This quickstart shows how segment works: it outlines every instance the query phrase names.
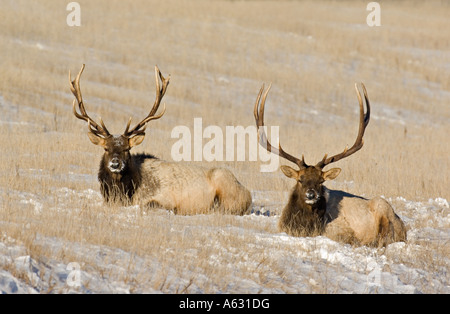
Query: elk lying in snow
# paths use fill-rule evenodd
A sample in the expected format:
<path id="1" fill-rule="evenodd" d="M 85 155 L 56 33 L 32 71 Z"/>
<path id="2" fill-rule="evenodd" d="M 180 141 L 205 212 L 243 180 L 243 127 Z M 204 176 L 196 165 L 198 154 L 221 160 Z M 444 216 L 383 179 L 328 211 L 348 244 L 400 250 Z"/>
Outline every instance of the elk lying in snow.
<path id="1" fill-rule="evenodd" d="M 80 78 L 84 68 L 84 64 L 73 82 L 69 71 L 69 78 L 71 90 L 75 97 L 73 104 L 73 112 L 76 117 L 87 122 L 89 129 L 88 135 L 92 143 L 103 147 L 105 151 L 101 161 L 98 176 L 101 192 L 107 203 L 117 203 L 122 205 L 135 204 L 166 208 L 180 214 L 188 214 L 207 213 L 215 210 L 226 213 L 243 215 L 247 212 L 252 202 L 250 192 L 243 186 L 239 182 L 229 170 L 221 168 L 208 169 L 203 167 L 160 160 L 150 155 L 143 154 L 131 155 L 130 149 L 140 144 L 144 140 L 146 124 L 150 121 L 161 118 L 165 111 L 165 104 L 163 110 L 160 114 L 156 115 L 161 101 L 166 91 L 170 77 L 164 78 L 158 68 L 155 66 L 156 86 L 156 99 L 150 113 L 134 127 L 130 129 L 131 117 L 128 122 L 125 131 L 122 135 L 111 135 L 100 118 L 100 125 L 87 115 L 83 101 L 80 88 Z"/>
<path id="2" fill-rule="evenodd" d="M 329 157 L 325 155 L 323 159 L 314 166 L 306 164 L 303 155 L 301 160 L 285 152 L 279 144 L 278 150 L 268 142 L 264 129 L 264 106 L 270 87 L 264 93 L 264 84 L 259 93 L 254 108 L 254 115 L 259 134 L 260 144 L 270 152 L 274 153 L 298 165 L 299 171 L 288 166 L 281 166 L 282 172 L 288 177 L 296 180 L 296 184 L 290 195 L 288 203 L 283 210 L 278 224 L 279 230 L 294 236 L 305 236 L 324 235 L 334 240 L 354 244 L 376 246 L 385 246 L 392 242 L 406 241 L 406 229 L 401 219 L 395 214 L 393 209 L 387 201 L 380 197 L 369 200 L 361 197 L 340 191 L 329 190 L 322 184 L 327 180 L 334 180 L 339 174 L 342 169 L 334 168 L 323 172 L 323 167 L 353 154 L 363 147 L 363 136 L 370 119 L 370 105 L 366 89 L 362 83 L 367 110 L 364 114 L 363 100 L 356 84 L 355 84 L 360 110 L 359 131 L 355 142 L 351 148 L 346 147 L 342 153 Z"/>

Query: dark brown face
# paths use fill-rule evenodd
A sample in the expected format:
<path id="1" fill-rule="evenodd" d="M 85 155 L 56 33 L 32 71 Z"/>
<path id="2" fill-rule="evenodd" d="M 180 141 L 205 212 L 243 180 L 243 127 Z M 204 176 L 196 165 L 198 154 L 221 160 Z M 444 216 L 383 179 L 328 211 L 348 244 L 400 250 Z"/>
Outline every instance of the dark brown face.
<path id="1" fill-rule="evenodd" d="M 105 153 L 103 159 L 107 168 L 113 173 L 120 173 L 125 170 L 130 158 L 130 148 L 128 138 L 122 135 L 113 135 L 106 139 L 105 147 L 104 145 Z"/>
<path id="2" fill-rule="evenodd" d="M 323 183 L 327 180 L 331 180 L 337 177 L 342 169 L 336 168 L 323 172 L 321 168 L 313 166 L 309 166 L 300 170 L 296 170 L 288 166 L 282 166 L 281 169 L 286 176 L 295 179 L 298 183 L 299 194 L 304 200 L 306 204 L 313 205 L 319 201 L 323 194 Z"/>
<path id="3" fill-rule="evenodd" d="M 130 153 L 130 149 L 135 146 L 139 145 L 144 139 L 144 135 L 139 135 L 132 137 L 128 137 L 124 135 L 110 135 L 106 138 L 100 137 L 92 133 L 88 133 L 91 142 L 104 148 L 105 152 L 103 158 L 104 166 L 112 173 L 119 174 L 125 171 L 131 157 Z"/>
<path id="4" fill-rule="evenodd" d="M 304 199 L 306 204 L 312 205 L 316 203 L 320 198 L 322 194 L 322 185 L 325 180 L 323 179 L 321 170 L 314 167 L 309 167 L 304 169 L 303 173 L 299 173 L 298 181 L 300 184 L 300 195 L 304 195 Z"/>

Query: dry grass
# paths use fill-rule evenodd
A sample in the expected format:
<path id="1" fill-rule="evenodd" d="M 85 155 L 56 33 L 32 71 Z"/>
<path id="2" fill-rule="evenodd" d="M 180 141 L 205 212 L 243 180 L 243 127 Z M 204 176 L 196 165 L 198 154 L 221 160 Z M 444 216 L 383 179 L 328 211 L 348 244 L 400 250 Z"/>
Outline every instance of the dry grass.
<path id="1" fill-rule="evenodd" d="M 121 1 L 81 1 L 82 27 L 67 27 L 65 5 L 59 1 L 11 1 L 3 3 L 0 12 L 0 44 L 2 48 L 0 91 L 0 163 L 1 231 L 27 247 L 31 256 L 39 259 L 57 257 L 66 262 L 81 258 L 74 249 L 56 250 L 40 246 L 40 237 L 55 237 L 73 243 L 105 245 L 130 253 L 130 265 L 162 266 L 144 275 L 136 269 L 123 274 L 137 291 L 144 291 L 145 279 L 153 289 L 169 292 L 194 292 L 225 291 L 233 277 L 222 263 L 223 253 L 213 245 L 218 242 L 229 251 L 229 265 L 245 265 L 239 261 L 255 260 L 255 269 L 234 269 L 242 273 L 259 274 L 258 282 L 265 287 L 286 289 L 280 278 L 288 280 L 272 257 L 257 249 L 244 250 L 247 240 L 230 230 L 225 238 L 216 233 L 237 224 L 262 233 L 276 233 L 273 222 L 253 224 L 251 220 L 222 216 L 176 217 L 159 212 L 146 216 L 136 212 L 128 216 L 119 208 L 105 208 L 96 198 L 80 197 L 88 188 L 97 191 L 96 173 L 101 150 L 90 143 L 86 135 L 87 127 L 71 113 L 72 98 L 67 78 L 69 69 L 76 73 L 83 62 L 87 64 L 81 84 L 88 111 L 95 117 L 101 115 L 111 132 L 122 132 L 130 115 L 135 121 L 145 115 L 154 98 L 153 67 L 157 63 L 163 73 L 173 75 L 166 97 L 167 111 L 163 119 L 151 123 L 146 140 L 137 150 L 151 153 L 170 160 L 170 147 L 177 139 L 170 139 L 170 131 L 177 125 L 193 126 L 193 117 L 203 117 L 203 126 L 253 125 L 252 107 L 262 82 L 274 83 L 266 105 L 266 125 L 280 125 L 280 137 L 284 148 L 293 154 L 304 153 L 307 162 L 313 163 L 327 153 L 337 153 L 355 138 L 357 126 L 357 99 L 353 89 L 354 82 L 364 81 L 372 103 L 372 119 L 366 132 L 364 150 L 336 165 L 344 170 L 336 182 L 328 185 L 369 197 L 377 195 L 420 201 L 438 197 L 450 199 L 449 186 L 450 85 L 448 48 L 450 44 L 449 6 L 438 1 L 424 3 L 382 2 L 382 27 L 370 28 L 365 24 L 366 1 L 291 1 L 283 2 L 249 1 L 134 1 L 125 3 Z M 226 165 L 251 190 L 275 190 L 273 203 L 283 203 L 292 183 L 279 172 L 270 174 L 259 173 L 259 162 L 224 162 L 211 165 Z M 203 270 L 204 278 L 192 278 L 179 286 L 166 280 L 170 272 L 185 273 L 187 268 Z M 427 267 L 429 249 L 416 263 Z M 61 196 L 58 189 L 64 187 L 73 192 L 73 197 Z M 41 204 L 42 210 L 23 200 L 28 196 Z M 94 258 L 83 262 L 94 268 L 98 261 Z M 311 292 L 332 292 L 332 288 L 322 291 L 311 284 Z M 274 276 L 258 270 L 275 269 Z M 144 258 L 139 262 L 131 261 L 135 255 Z M 437 255 L 449 256 L 444 249 Z M 210 255 L 220 256 L 213 263 Z M 174 258 L 182 260 L 174 266 Z"/>

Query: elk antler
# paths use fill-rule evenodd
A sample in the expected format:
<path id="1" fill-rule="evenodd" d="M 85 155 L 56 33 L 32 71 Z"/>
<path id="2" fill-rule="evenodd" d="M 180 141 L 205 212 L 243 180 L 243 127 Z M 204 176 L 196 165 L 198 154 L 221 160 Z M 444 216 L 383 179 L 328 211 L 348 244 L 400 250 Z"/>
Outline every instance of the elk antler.
<path id="1" fill-rule="evenodd" d="M 69 77 L 70 87 L 72 92 L 76 99 L 73 102 L 73 113 L 77 118 L 88 122 L 89 131 L 96 135 L 105 138 L 111 135 L 110 134 L 103 122 L 101 118 L 100 119 L 101 126 L 96 123 L 91 117 L 89 117 L 85 109 L 80 88 L 80 83 L 79 83 L 81 75 L 85 67 L 84 63 L 74 81 L 71 80 L 71 73 L 69 69 Z M 76 106 L 77 102 L 80 113 L 77 112 Z"/>
<path id="2" fill-rule="evenodd" d="M 163 110 L 159 115 L 155 115 L 160 105 L 162 99 L 166 91 L 170 78 L 170 74 L 167 79 L 165 79 L 156 65 L 155 67 L 156 89 L 156 98 L 153 106 L 149 114 L 140 122 L 133 128 L 129 130 L 131 122 L 131 117 L 129 120 L 124 133 L 125 136 L 130 137 L 136 135 L 141 135 L 145 134 L 146 125 L 149 121 L 154 120 L 161 118 L 164 114 L 166 109 L 165 104 Z M 162 83 L 162 88 L 160 83 L 160 79 Z"/>
<path id="3" fill-rule="evenodd" d="M 356 83 L 355 84 L 355 88 L 359 102 L 360 114 L 359 131 L 355 142 L 351 148 L 346 147 L 342 153 L 327 158 L 327 153 L 324 157 L 320 162 L 316 164 L 316 167 L 323 168 L 327 165 L 349 156 L 361 149 L 364 143 L 363 138 L 364 133 L 370 119 L 370 104 L 366 89 L 363 83 L 361 83 L 362 88 L 364 93 L 365 102 L 367 107 L 367 111 L 368 112 L 364 113 L 363 103 L 362 99 L 361 94 Z"/>
<path id="4" fill-rule="evenodd" d="M 268 140 L 264 128 L 264 110 L 266 98 L 271 87 L 271 83 L 263 95 L 264 87 L 264 83 L 260 90 L 255 103 L 254 108 L 254 115 L 256 124 L 258 128 L 258 133 L 259 141 L 260 145 L 268 151 L 278 155 L 298 165 L 300 169 L 308 167 L 304 160 L 304 155 L 302 155 L 302 159 L 299 159 L 287 153 L 282 149 L 281 145 L 280 143 L 278 149 L 272 146 Z M 262 101 L 260 100 L 262 95 Z"/>

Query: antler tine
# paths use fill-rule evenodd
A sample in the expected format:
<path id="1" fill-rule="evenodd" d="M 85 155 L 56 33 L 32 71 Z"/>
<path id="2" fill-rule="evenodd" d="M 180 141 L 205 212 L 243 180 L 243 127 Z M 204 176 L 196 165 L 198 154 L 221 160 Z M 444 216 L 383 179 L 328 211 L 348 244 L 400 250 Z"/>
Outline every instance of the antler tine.
<path id="1" fill-rule="evenodd" d="M 364 113 L 364 109 L 362 97 L 357 85 L 355 82 L 355 88 L 357 95 L 359 103 L 360 113 L 360 117 L 358 134 L 354 144 L 349 150 L 348 145 L 342 153 L 327 158 L 327 153 L 324 157 L 316 166 L 317 167 L 323 168 L 327 165 L 349 156 L 353 154 L 362 148 L 364 144 L 363 135 L 364 137 L 365 130 L 370 120 L 370 104 L 369 99 L 366 88 L 363 83 L 361 83 L 367 108 L 366 113 Z"/>
<path id="2" fill-rule="evenodd" d="M 278 149 L 272 146 L 268 140 L 264 128 L 264 110 L 266 98 L 271 88 L 271 83 L 264 93 L 264 83 L 260 90 L 255 103 L 254 108 L 254 115 L 256 124 L 258 128 L 259 141 L 260 145 L 268 151 L 278 155 L 296 164 L 301 169 L 307 167 L 307 165 L 304 160 L 304 156 L 302 154 L 302 159 L 299 159 L 287 153 L 282 149 L 282 148 L 280 143 Z M 262 95 L 262 100 L 260 99 Z"/>
<path id="3" fill-rule="evenodd" d="M 136 125 L 133 129 L 129 130 L 131 123 L 131 118 L 130 118 L 124 133 L 124 135 L 129 136 L 144 134 L 146 125 L 149 121 L 159 119 L 164 115 L 166 108 L 165 103 L 162 111 L 159 115 L 155 115 L 159 108 L 162 99 L 166 92 L 170 79 L 170 73 L 167 78 L 167 79 L 163 76 L 158 67 L 159 66 L 155 66 L 156 93 L 156 96 L 154 104 L 150 112 L 141 122 Z M 162 87 L 161 88 L 160 79 L 162 83 Z"/>
<path id="4" fill-rule="evenodd" d="M 91 118 L 90 118 L 85 109 L 84 103 L 82 97 L 80 86 L 80 81 L 81 75 L 85 67 L 85 64 L 83 64 L 77 76 L 76 76 L 75 80 L 71 81 L 71 72 L 69 69 L 69 78 L 70 88 L 72 92 L 76 99 L 73 102 L 73 113 L 77 118 L 88 122 L 88 126 L 91 132 L 99 136 L 106 137 L 110 135 L 109 131 L 107 129 L 102 120 L 101 121 L 101 127 Z M 80 113 L 78 113 L 76 107 L 77 103 Z"/>
<path id="5" fill-rule="evenodd" d="M 69 68 L 69 79 L 71 92 L 72 92 L 76 99 L 73 103 L 73 110 L 76 117 L 83 120 L 88 121 L 86 112 L 84 106 L 81 93 L 79 82 L 81 75 L 85 67 L 85 64 L 83 64 L 79 72 L 74 81 L 71 80 L 71 72 Z M 77 113 L 75 105 L 77 100 L 79 107 L 81 114 L 81 115 Z"/>
<path id="6" fill-rule="evenodd" d="M 167 79 L 164 78 L 157 65 L 155 67 L 155 71 L 156 91 L 156 97 L 155 102 L 151 111 L 149 115 L 153 117 L 156 113 L 159 107 L 161 101 L 166 92 L 170 79 L 170 74 L 169 74 Z M 160 79 L 163 84 L 162 89 L 160 86 Z"/>

